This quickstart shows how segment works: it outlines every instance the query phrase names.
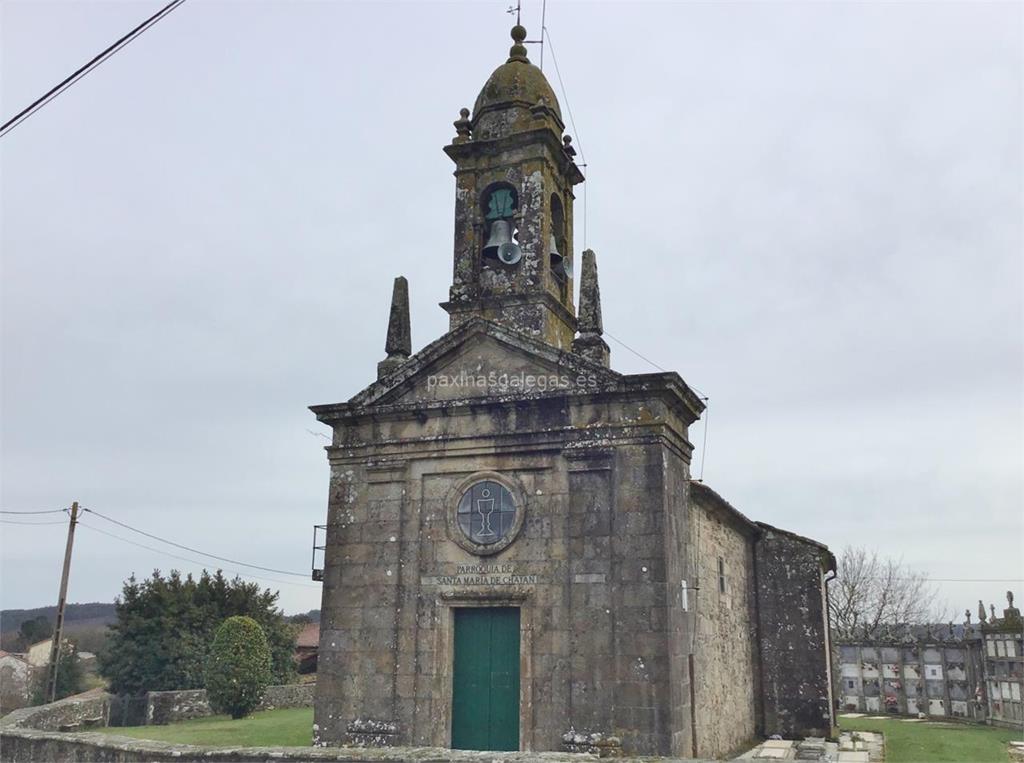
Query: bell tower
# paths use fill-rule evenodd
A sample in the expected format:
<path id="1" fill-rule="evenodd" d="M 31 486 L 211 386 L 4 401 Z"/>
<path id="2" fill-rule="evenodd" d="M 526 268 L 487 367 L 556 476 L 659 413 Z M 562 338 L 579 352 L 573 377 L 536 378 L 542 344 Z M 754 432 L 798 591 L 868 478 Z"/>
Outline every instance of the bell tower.
<path id="1" fill-rule="evenodd" d="M 510 31 L 514 42 L 508 59 L 491 74 L 476 100 L 472 114 L 464 108 L 455 124 L 457 135 L 445 151 L 456 164 L 454 271 L 449 300 L 441 306 L 449 313 L 451 330 L 472 317 L 480 316 L 528 334 L 570 352 L 577 325 L 573 296 L 573 187 L 584 180 L 568 135 L 563 137 L 564 126 L 556 96 L 540 69 L 530 63 L 525 46 L 526 30 L 518 24 Z"/>

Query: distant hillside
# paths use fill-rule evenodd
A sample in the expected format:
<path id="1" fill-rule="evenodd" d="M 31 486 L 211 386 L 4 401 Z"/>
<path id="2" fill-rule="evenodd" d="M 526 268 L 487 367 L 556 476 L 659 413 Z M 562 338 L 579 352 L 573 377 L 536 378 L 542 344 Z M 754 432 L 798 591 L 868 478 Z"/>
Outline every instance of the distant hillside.
<path id="1" fill-rule="evenodd" d="M 65 628 L 73 624 L 79 626 L 93 626 L 112 624 L 116 619 L 114 603 L 93 602 L 80 604 L 68 604 L 65 611 Z M 56 605 L 29 609 L 9 609 L 0 611 L 0 633 L 17 632 L 23 622 L 32 619 L 41 615 L 53 622 L 56 614 Z"/>

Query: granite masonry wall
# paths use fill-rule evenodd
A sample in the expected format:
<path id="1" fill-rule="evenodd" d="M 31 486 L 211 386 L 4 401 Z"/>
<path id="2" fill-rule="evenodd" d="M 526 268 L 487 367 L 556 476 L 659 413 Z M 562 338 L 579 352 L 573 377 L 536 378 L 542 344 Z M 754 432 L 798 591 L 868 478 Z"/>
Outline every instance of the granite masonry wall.
<path id="1" fill-rule="evenodd" d="M 695 711 L 697 746 L 696 753 L 701 756 L 721 757 L 750 745 L 755 736 L 757 723 L 755 697 L 757 664 L 752 611 L 754 584 L 752 544 L 757 528 L 716 507 L 714 502 L 706 498 L 706 488 L 694 489 L 694 518 L 699 556 L 699 590 L 692 593 L 697 620 L 695 654 Z"/>
<path id="2" fill-rule="evenodd" d="M 823 578 L 836 567 L 834 559 L 825 547 L 815 542 L 758 522 L 764 532 L 754 547 L 757 597 L 756 602 L 762 683 L 761 700 L 765 735 L 777 733 L 785 737 L 816 736 L 833 736 L 834 722 L 831 677 L 831 647 L 827 611 L 827 589 Z"/>
<path id="3" fill-rule="evenodd" d="M 520 611 L 519 747 L 523 750 L 559 750 L 576 735 L 614 736 L 626 755 L 723 754 L 740 746 L 758 731 L 797 736 L 831 730 L 823 573 L 827 549 L 811 541 L 755 524 L 724 503 L 695 522 L 690 483 L 688 428 L 699 408 L 675 374 L 623 376 L 551 350 L 493 324 L 476 319 L 447 335 L 347 403 L 314 407 L 319 419 L 335 430 L 328 454 L 331 469 L 315 718 L 322 743 L 352 743 L 354 724 L 372 722 L 388 728 L 387 744 L 449 747 L 451 743 L 453 622 L 460 607 L 517 607 Z M 464 490 L 481 479 L 504 484 L 520 509 L 508 542 L 491 550 L 469 547 L 454 517 Z M 431 378 L 482 378 L 502 370 L 593 374 L 595 385 L 541 394 L 496 394 L 489 386 L 431 386 Z M 699 579 L 701 588 L 684 607 L 683 588 Z M 727 590 L 719 594 L 717 560 L 724 559 Z M 708 635 L 694 641 L 695 616 Z M 772 689 L 761 702 L 761 685 Z"/>
<path id="4" fill-rule="evenodd" d="M 367 719 L 395 725 L 394 744 L 451 745 L 452 639 L 454 614 L 460 607 L 511 606 L 521 609 L 520 750 L 562 750 L 567 732 L 617 736 L 626 754 L 667 754 L 690 750 L 690 695 L 685 653 L 690 619 L 680 612 L 679 578 L 687 574 L 689 445 L 679 397 L 663 389 L 679 377 L 659 374 L 645 380 L 645 390 L 501 398 L 480 389 L 481 400 L 433 400 L 442 393 L 415 377 L 387 405 L 347 408 L 339 421 L 321 411 L 320 416 L 334 425 L 318 676 L 316 719 L 322 740 L 333 745 L 350 741 L 349 725 Z M 512 492 L 524 518 L 514 542 L 499 552 L 483 556 L 465 548 L 452 517 L 462 491 L 479 478 L 499 481 Z M 524 367 L 541 374 L 536 358 L 495 341 L 496 326 L 477 324 L 480 334 L 456 344 L 436 374 Z"/>

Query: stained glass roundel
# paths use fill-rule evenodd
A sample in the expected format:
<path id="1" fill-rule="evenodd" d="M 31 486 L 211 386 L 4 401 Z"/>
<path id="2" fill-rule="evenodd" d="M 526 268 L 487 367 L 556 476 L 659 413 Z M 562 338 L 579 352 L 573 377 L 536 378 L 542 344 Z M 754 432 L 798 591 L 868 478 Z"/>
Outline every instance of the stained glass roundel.
<path id="1" fill-rule="evenodd" d="M 473 543 L 480 545 L 493 545 L 509 535 L 513 529 L 516 517 L 516 507 L 512 494 L 504 485 L 492 480 L 476 482 L 465 490 L 460 500 L 457 511 L 457 523 L 464 535 Z"/>

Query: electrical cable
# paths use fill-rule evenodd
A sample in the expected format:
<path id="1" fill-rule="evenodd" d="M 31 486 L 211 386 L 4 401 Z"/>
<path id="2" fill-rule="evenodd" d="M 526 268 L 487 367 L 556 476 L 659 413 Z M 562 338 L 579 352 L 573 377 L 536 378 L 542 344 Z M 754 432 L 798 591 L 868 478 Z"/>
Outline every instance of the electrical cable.
<path id="1" fill-rule="evenodd" d="M 274 573 L 307 578 L 309 573 L 301 573 L 256 565 L 220 556 L 189 547 L 136 528 L 88 508 L 82 508 L 83 511 L 142 535 L 169 545 L 197 554 L 233 564 Z"/>
<path id="2" fill-rule="evenodd" d="M 108 59 L 119 50 L 126 46 L 186 1 L 184 0 L 173 0 L 155 14 L 144 21 L 37 99 L 24 109 L 0 126 L 0 136 L 5 135 L 27 119 Z"/>
<path id="3" fill-rule="evenodd" d="M 668 369 L 661 366 L 637 351 L 618 338 L 612 335 L 607 330 L 603 330 L 603 335 L 607 336 L 621 346 L 637 357 L 645 361 L 655 368 L 665 373 L 669 373 Z M 703 401 L 707 402 L 710 398 L 693 385 L 687 382 L 687 386 L 695 392 Z"/>
<path id="4" fill-rule="evenodd" d="M 583 166 L 586 166 L 586 160 L 581 138 L 577 127 L 575 123 L 573 114 L 561 74 L 558 66 L 557 59 L 553 46 L 550 39 L 550 31 L 543 27 L 542 32 L 544 35 L 548 45 L 551 45 L 551 58 L 556 70 L 556 76 L 557 76 L 570 120 L 571 125 L 575 135 L 575 139 L 579 149 L 580 156 L 583 161 Z"/>
<path id="5" fill-rule="evenodd" d="M 38 522 L 24 521 L 0 519 L 0 524 L 18 525 L 27 526 L 59 525 L 67 525 L 67 522 L 63 520 L 51 521 L 42 521 Z"/>
<path id="6" fill-rule="evenodd" d="M 709 419 L 710 407 L 707 401 L 707 398 L 704 398 L 705 402 L 705 406 L 703 420 L 703 431 L 701 455 L 700 472 L 697 481 L 703 483 L 704 468 L 706 457 L 707 436 L 709 425 Z"/>
<path id="7" fill-rule="evenodd" d="M 707 438 L 710 407 L 709 402 L 709 397 L 693 386 L 688 383 L 687 384 L 700 398 L 705 404 L 704 416 L 702 420 L 703 428 L 700 468 L 699 476 L 694 481 L 699 482 L 703 482 L 704 467 L 706 455 Z M 645 361 L 662 372 L 668 373 L 667 369 L 662 367 L 637 351 L 605 330 L 603 333 L 618 344 L 639 358 Z"/>
<path id="8" fill-rule="evenodd" d="M 10 510 L 0 510 L 0 514 L 21 514 L 19 515 L 37 514 L 65 513 L 69 509 L 57 509 L 53 510 L 24 511 Z"/>
<path id="9" fill-rule="evenodd" d="M 551 48 L 551 58 L 555 67 L 556 73 L 572 128 L 582 161 L 579 166 L 584 168 L 588 167 L 579 131 L 576 125 L 566 89 L 561 75 L 553 45 L 550 38 L 550 33 L 542 23 L 542 37 Z M 587 249 L 588 237 L 587 193 L 588 183 L 584 182 L 583 187 L 583 248 Z"/>
<path id="10" fill-rule="evenodd" d="M 545 34 L 546 30 L 545 26 L 546 22 L 546 0 L 542 0 L 542 7 L 541 31 L 540 50 L 540 63 L 539 68 L 543 73 L 544 61 L 544 50 Z"/>
<path id="11" fill-rule="evenodd" d="M 144 549 L 205 568 L 207 564 L 201 561 L 184 557 L 131 540 L 80 521 L 80 526 L 140 548 Z M 286 585 L 314 588 L 320 587 L 313 584 L 305 584 L 292 581 L 286 581 L 256 576 L 235 570 L 225 569 L 224 571 L 232 573 L 240 577 Z"/>
<path id="12" fill-rule="evenodd" d="M 668 373 L 668 370 L 653 361 L 632 348 L 628 345 L 605 330 L 603 333 L 617 343 L 639 358 L 645 361 L 660 371 Z"/>

